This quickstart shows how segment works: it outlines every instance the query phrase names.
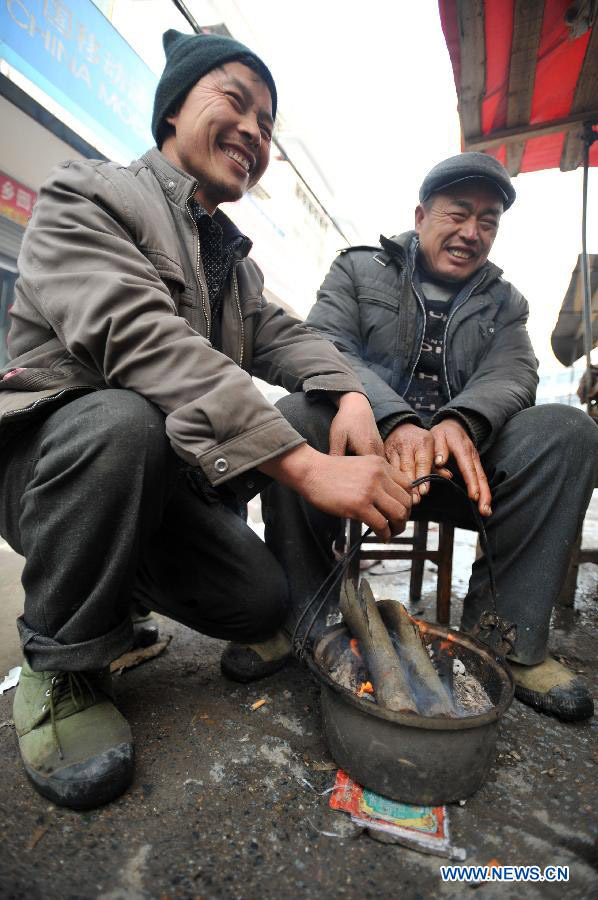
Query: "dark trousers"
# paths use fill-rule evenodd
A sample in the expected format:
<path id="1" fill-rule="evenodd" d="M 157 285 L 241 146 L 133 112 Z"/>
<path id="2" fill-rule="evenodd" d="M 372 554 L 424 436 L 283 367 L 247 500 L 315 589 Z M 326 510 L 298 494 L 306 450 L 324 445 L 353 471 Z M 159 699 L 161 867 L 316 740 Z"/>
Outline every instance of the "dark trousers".
<path id="1" fill-rule="evenodd" d="M 485 523 L 497 581 L 499 615 L 519 626 L 513 658 L 529 666 L 545 659 L 551 612 L 565 579 L 573 543 L 579 531 L 595 485 L 598 468 L 598 427 L 586 414 L 577 409 L 555 404 L 531 408 L 514 415 L 504 426 L 496 441 L 481 457 L 491 489 L 493 514 Z M 293 619 L 325 578 L 333 563 L 332 544 L 339 531 L 339 521 L 312 508 L 294 492 L 274 482 L 262 494 L 267 543 L 288 576 Z M 311 403 L 300 393 L 284 397 L 277 405 L 293 426 L 317 449 L 327 452 L 329 427 L 334 411 L 326 402 Z M 465 528 L 475 528 L 469 503 L 448 486 L 433 484 L 429 494 L 413 511 L 414 518 L 448 521 Z M 462 627 L 472 628 L 483 611 L 492 607 L 486 564 L 483 558 L 474 562 L 468 593 L 465 600 Z"/>
<path id="2" fill-rule="evenodd" d="M 204 490 L 199 474 L 180 462 L 166 439 L 163 413 L 135 392 L 108 389 L 83 396 L 54 411 L 13 438 L 0 455 L 0 533 L 14 550 L 26 558 L 22 577 L 26 604 L 18 625 L 25 653 L 33 670 L 89 670 L 101 667 L 129 648 L 132 635 L 129 611 L 132 598 L 188 626 L 213 637 L 253 642 L 271 637 L 287 614 L 287 580 L 276 559 L 244 521 L 212 492 Z"/>

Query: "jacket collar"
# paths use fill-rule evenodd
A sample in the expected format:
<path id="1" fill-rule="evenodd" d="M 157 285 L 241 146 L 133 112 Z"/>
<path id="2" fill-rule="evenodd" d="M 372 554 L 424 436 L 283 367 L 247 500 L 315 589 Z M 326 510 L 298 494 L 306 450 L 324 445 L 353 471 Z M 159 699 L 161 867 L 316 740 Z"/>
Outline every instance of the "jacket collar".
<path id="1" fill-rule="evenodd" d="M 403 265 L 406 265 L 409 257 L 409 250 L 413 242 L 417 235 L 414 230 L 410 230 L 399 235 L 387 238 L 382 235 L 380 237 L 380 244 L 386 251 L 390 255 L 400 260 Z M 484 266 L 473 275 L 472 279 L 477 278 L 480 271 L 484 273 L 480 286 L 487 287 L 502 275 L 503 270 L 488 260 Z"/>
<path id="2" fill-rule="evenodd" d="M 197 182 L 194 178 L 174 165 L 159 151 L 157 147 L 153 147 L 144 154 L 142 158 L 157 178 L 163 191 L 175 205 L 186 211 L 188 199 L 195 193 Z M 222 228 L 224 242 L 229 243 L 236 242 L 240 237 L 239 245 L 235 253 L 236 258 L 243 258 L 248 255 L 252 247 L 252 241 L 238 229 L 234 222 L 219 209 L 217 209 L 213 218 Z"/>

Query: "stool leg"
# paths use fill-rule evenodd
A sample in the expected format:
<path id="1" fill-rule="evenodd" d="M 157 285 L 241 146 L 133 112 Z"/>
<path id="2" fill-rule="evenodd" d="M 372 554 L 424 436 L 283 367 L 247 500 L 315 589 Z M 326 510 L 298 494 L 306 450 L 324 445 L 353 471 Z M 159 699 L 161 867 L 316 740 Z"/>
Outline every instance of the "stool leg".
<path id="1" fill-rule="evenodd" d="M 450 608 L 452 577 L 452 565 L 454 534 L 454 527 L 446 523 L 439 523 L 439 548 L 437 594 L 437 622 L 444 625 L 450 625 Z"/>
<path id="2" fill-rule="evenodd" d="M 557 605 L 565 607 L 573 607 L 575 598 L 579 565 L 579 561 L 582 539 L 582 527 L 572 549 L 569 566 L 563 587 L 556 601 Z"/>
<path id="3" fill-rule="evenodd" d="M 412 604 L 417 604 L 421 599 L 424 565 L 425 559 L 414 559 L 411 566 L 409 599 Z M 414 523 L 413 550 L 422 552 L 427 549 L 428 521 L 419 521 Z"/>

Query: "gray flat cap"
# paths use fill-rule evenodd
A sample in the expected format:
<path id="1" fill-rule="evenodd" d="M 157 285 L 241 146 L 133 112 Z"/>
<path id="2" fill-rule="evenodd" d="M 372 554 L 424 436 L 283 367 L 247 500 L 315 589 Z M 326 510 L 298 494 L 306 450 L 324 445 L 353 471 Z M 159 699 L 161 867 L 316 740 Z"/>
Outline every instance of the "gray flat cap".
<path id="1" fill-rule="evenodd" d="M 420 202 L 424 202 L 434 193 L 453 184 L 472 179 L 483 179 L 492 183 L 503 198 L 505 211 L 511 206 L 515 199 L 516 193 L 508 173 L 502 164 L 493 157 L 480 152 L 468 151 L 441 161 L 428 172 L 420 188 L 419 197 Z"/>

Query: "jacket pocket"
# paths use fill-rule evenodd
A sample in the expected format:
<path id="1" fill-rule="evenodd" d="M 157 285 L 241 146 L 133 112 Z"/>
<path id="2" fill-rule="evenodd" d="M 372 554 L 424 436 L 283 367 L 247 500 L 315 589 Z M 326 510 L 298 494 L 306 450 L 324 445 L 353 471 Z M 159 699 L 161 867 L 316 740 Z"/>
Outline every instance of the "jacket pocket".
<path id="1" fill-rule="evenodd" d="M 180 264 L 162 251 L 158 249 L 152 249 L 145 247 L 142 250 L 144 254 L 153 265 L 161 279 L 165 281 L 172 281 L 185 286 L 185 279 L 183 270 Z"/>
<path id="2" fill-rule="evenodd" d="M 183 270 L 181 266 L 160 250 L 143 248 L 143 252 L 155 269 L 160 279 L 165 285 L 177 308 L 181 305 L 192 306 L 193 302 L 186 287 L 186 283 Z"/>
<path id="3" fill-rule="evenodd" d="M 369 305 L 390 310 L 398 314 L 399 310 L 399 297 L 397 292 L 396 296 L 386 291 L 379 290 L 373 287 L 368 286 L 363 288 L 357 287 L 357 300 L 360 305 Z"/>

